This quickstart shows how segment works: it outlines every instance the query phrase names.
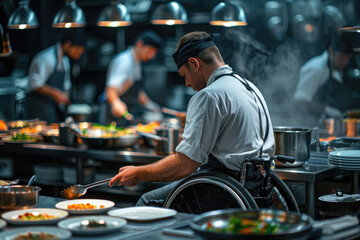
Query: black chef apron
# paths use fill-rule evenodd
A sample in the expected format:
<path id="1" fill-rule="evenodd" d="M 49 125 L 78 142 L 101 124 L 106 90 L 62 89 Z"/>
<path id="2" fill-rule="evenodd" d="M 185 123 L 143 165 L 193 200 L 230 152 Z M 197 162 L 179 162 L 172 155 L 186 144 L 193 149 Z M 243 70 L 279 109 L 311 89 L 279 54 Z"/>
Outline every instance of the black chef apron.
<path id="1" fill-rule="evenodd" d="M 144 109 L 139 103 L 138 99 L 139 93 L 143 88 L 143 80 L 141 79 L 139 80 L 135 80 L 133 84 L 123 95 L 119 97 L 121 101 L 125 103 L 127 106 L 129 114 L 130 113 L 136 118 L 141 117 L 144 110 Z M 106 98 L 104 93 L 100 100 L 101 109 L 100 110 L 100 116 L 99 122 L 106 125 L 110 124 L 112 121 L 116 121 L 118 126 L 125 126 L 130 124 L 129 121 L 122 117 L 118 118 L 114 117 L 112 114 L 111 106 L 109 104 L 106 99 Z"/>
<path id="2" fill-rule="evenodd" d="M 332 68 L 330 62 L 330 58 L 328 61 L 328 66 L 330 70 L 330 75 L 326 83 L 316 92 L 315 96 L 314 101 L 318 102 L 322 104 L 336 108 L 343 112 L 351 108 L 352 103 L 351 102 L 351 94 L 352 90 L 343 83 L 341 83 L 335 80 L 332 75 L 333 75 Z M 322 113 L 319 113 L 318 119 L 319 118 L 320 118 Z"/>
<path id="3" fill-rule="evenodd" d="M 27 94 L 26 104 L 27 108 L 27 116 L 29 119 L 38 118 L 41 120 L 47 121 L 49 123 L 63 122 L 66 116 L 66 112 L 64 108 L 62 108 L 57 104 L 53 98 L 45 95 L 39 94 L 35 92 L 31 92 Z M 45 84 L 49 86 L 57 89 L 64 92 L 65 71 L 58 71 L 57 67 L 58 65 L 58 59 L 57 48 L 55 48 L 55 70 L 53 74 L 48 78 Z"/>

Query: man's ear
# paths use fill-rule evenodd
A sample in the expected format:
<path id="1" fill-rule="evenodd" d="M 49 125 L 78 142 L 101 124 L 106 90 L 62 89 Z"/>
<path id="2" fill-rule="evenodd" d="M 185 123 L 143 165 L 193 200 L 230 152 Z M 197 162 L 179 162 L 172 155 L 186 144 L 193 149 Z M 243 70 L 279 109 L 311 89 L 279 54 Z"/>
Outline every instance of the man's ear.
<path id="1" fill-rule="evenodd" d="M 193 67 L 197 70 L 199 69 L 200 65 L 199 66 L 199 61 L 195 58 L 194 57 L 190 57 L 188 60 L 189 65 Z"/>

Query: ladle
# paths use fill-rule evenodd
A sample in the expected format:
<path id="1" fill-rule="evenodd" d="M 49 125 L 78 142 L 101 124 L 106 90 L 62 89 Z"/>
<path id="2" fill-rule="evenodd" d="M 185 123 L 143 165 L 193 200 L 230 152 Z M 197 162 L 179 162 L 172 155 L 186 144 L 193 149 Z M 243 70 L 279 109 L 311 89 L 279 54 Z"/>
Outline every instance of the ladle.
<path id="1" fill-rule="evenodd" d="M 78 184 L 79 185 L 73 185 L 67 188 L 60 192 L 60 196 L 63 198 L 68 199 L 73 199 L 78 198 L 83 195 L 87 192 L 87 189 L 102 185 L 108 183 L 111 179 L 112 178 L 109 178 L 102 180 L 92 183 L 86 185 L 82 185 Z"/>

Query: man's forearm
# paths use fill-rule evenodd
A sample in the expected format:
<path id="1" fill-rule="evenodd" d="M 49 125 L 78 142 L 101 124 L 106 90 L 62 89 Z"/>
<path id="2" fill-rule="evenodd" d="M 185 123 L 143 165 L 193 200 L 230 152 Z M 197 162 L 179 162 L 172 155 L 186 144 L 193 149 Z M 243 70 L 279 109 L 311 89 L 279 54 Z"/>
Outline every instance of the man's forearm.
<path id="1" fill-rule="evenodd" d="M 199 163 L 192 160 L 185 155 L 180 153 L 176 153 L 169 156 L 159 161 L 152 164 L 138 167 L 138 172 L 137 177 L 139 177 L 141 182 L 166 182 L 175 181 L 183 178 L 195 172 L 200 165 Z"/>

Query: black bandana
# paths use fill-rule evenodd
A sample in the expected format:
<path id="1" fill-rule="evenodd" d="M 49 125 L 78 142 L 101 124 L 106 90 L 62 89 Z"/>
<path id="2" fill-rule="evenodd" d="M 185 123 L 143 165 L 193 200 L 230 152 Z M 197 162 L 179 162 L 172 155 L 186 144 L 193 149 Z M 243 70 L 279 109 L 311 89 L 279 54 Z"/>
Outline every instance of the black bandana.
<path id="1" fill-rule="evenodd" d="M 216 46 L 212 40 L 213 35 L 209 35 L 211 36 L 202 39 L 198 39 L 190 42 L 188 42 L 178 49 L 172 56 L 177 65 L 178 69 L 187 62 L 190 57 L 194 57 L 204 50 L 212 46 Z"/>

